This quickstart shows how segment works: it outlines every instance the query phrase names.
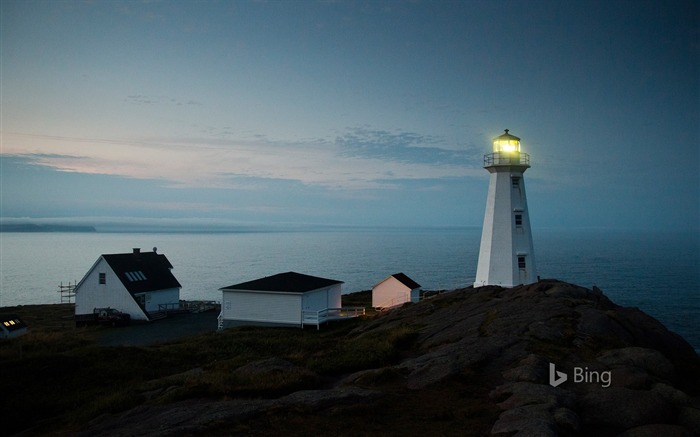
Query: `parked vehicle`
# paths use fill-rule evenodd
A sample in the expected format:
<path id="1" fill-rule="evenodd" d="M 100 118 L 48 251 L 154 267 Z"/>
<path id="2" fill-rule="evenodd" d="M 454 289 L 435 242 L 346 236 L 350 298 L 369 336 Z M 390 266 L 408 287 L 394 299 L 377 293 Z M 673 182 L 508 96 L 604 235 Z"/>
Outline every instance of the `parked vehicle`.
<path id="1" fill-rule="evenodd" d="M 101 325 L 116 326 L 124 326 L 129 325 L 131 321 L 131 317 L 129 314 L 121 312 L 113 308 L 95 308 L 92 314 L 76 314 L 75 317 L 76 326 L 83 326 L 99 324 Z"/>

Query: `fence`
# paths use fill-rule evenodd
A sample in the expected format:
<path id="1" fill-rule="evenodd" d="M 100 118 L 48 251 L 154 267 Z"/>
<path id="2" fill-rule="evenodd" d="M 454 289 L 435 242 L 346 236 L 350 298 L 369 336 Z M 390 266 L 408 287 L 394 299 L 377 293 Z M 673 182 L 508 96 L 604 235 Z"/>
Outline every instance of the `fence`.
<path id="1" fill-rule="evenodd" d="M 178 303 L 160 304 L 158 306 L 158 312 L 174 313 L 183 312 L 189 312 L 194 313 L 203 312 L 217 308 L 221 304 L 217 301 L 186 301 L 182 300 Z"/>
<path id="2" fill-rule="evenodd" d="M 365 307 L 345 307 L 341 308 L 328 308 L 316 311 L 302 311 L 302 325 L 316 325 L 318 330 L 320 329 L 320 325 L 328 321 L 335 320 L 358 317 L 364 315 L 365 315 Z"/>

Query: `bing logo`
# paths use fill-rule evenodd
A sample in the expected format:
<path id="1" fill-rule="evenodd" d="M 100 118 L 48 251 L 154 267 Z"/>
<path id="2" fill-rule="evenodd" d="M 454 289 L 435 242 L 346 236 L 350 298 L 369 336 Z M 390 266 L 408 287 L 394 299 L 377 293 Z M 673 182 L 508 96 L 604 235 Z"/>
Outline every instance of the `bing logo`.
<path id="1" fill-rule="evenodd" d="M 611 371 L 601 371 L 589 370 L 588 367 L 574 367 L 573 383 L 600 383 L 602 387 L 606 388 L 610 386 L 611 382 Z M 568 380 L 568 375 L 562 371 L 557 371 L 554 363 L 549 363 L 549 383 L 552 387 L 556 387 L 562 384 Z"/>
<path id="2" fill-rule="evenodd" d="M 563 383 L 567 381 L 568 377 L 564 372 L 556 371 L 555 364 L 551 363 L 549 365 L 549 383 L 552 387 L 556 387 Z"/>

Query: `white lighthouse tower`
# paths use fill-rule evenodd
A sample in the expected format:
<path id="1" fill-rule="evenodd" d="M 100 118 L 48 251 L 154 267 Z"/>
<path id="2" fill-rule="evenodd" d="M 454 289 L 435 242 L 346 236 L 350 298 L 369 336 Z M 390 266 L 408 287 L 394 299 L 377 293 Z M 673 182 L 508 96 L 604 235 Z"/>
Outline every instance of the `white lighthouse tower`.
<path id="1" fill-rule="evenodd" d="M 484 155 L 484 168 L 490 172 L 490 179 L 476 275 L 474 286 L 497 285 L 508 287 L 536 282 L 537 278 L 535 259 L 523 174 L 529 167 L 529 155 L 520 151 L 520 138 L 510 134 L 507 128 L 504 134 L 493 139 L 493 153 Z"/>

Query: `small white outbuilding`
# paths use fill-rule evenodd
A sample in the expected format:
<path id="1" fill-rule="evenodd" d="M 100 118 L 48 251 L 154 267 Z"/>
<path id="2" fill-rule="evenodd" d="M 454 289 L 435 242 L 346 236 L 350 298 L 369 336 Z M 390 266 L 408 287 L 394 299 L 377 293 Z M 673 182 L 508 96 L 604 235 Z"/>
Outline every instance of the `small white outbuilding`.
<path id="1" fill-rule="evenodd" d="M 388 308 L 403 304 L 407 302 L 412 302 L 416 303 L 420 301 L 421 286 L 403 273 L 397 273 L 386 278 L 374 286 L 372 290 L 372 306 L 376 308 Z"/>
<path id="2" fill-rule="evenodd" d="M 293 272 L 287 272 L 221 288 L 222 294 L 222 307 L 219 319 L 219 329 L 243 325 L 297 326 L 316 325 L 328 320 L 341 311 L 341 291 L 342 281 L 317 277 Z"/>
<path id="3" fill-rule="evenodd" d="M 101 255 L 75 288 L 75 315 L 92 314 L 95 308 L 113 308 L 130 315 L 132 320 L 152 320 L 159 313 L 178 307 L 181 286 L 170 270 L 174 268 L 164 255 L 154 252 L 142 252 L 136 248 L 130 253 Z"/>
<path id="4" fill-rule="evenodd" d="M 26 334 L 28 330 L 27 324 L 15 314 L 0 314 L 0 338 L 4 339 L 7 338 L 12 338 L 20 336 Z"/>

